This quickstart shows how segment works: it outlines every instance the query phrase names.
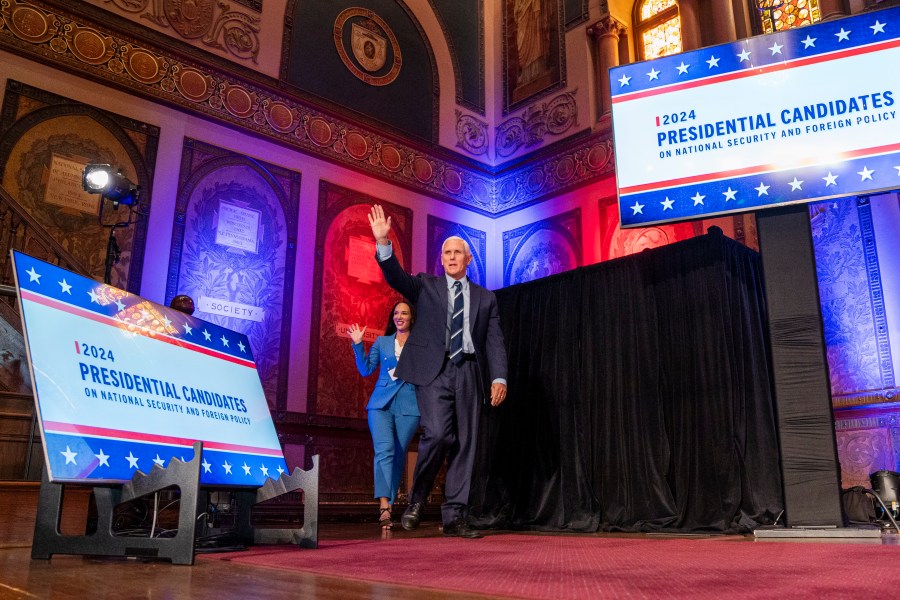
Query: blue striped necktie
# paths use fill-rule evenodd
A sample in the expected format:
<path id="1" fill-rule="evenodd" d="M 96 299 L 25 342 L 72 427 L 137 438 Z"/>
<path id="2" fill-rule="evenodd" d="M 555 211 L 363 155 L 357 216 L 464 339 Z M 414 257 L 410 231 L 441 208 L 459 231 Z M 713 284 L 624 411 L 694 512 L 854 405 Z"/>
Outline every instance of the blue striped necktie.
<path id="1" fill-rule="evenodd" d="M 455 281 L 453 285 L 453 291 L 454 295 L 453 304 L 453 308 L 450 321 L 450 330 L 449 357 L 457 366 L 461 363 L 463 356 L 462 350 L 463 346 L 464 306 L 464 296 L 462 290 L 462 286 L 460 281 Z"/>

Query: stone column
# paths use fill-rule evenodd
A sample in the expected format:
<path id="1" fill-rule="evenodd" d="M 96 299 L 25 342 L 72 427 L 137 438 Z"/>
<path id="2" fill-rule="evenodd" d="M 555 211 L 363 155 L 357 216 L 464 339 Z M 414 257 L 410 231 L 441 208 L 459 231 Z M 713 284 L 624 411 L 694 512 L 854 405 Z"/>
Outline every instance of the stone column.
<path id="1" fill-rule="evenodd" d="M 734 16 L 734 12 L 731 0 L 712 0 L 710 6 L 712 17 L 712 32 L 713 39 L 709 40 L 710 45 L 725 43 L 735 41 L 737 37 Z"/>
<path id="2" fill-rule="evenodd" d="M 821 0 L 819 5 L 821 14 L 822 21 L 826 21 L 840 18 L 850 15 L 846 8 L 843 0 Z"/>
<path id="3" fill-rule="evenodd" d="M 702 47 L 698 11 L 697 0 L 679 0 L 678 4 L 682 33 L 682 47 L 683 51 L 687 51 L 696 49 Z"/>
<path id="4" fill-rule="evenodd" d="M 611 93 L 608 72 L 610 68 L 619 65 L 619 39 L 627 30 L 624 24 L 607 15 L 587 28 L 587 32 L 595 41 L 596 58 L 595 62 L 596 96 L 598 119 L 611 111 Z"/>

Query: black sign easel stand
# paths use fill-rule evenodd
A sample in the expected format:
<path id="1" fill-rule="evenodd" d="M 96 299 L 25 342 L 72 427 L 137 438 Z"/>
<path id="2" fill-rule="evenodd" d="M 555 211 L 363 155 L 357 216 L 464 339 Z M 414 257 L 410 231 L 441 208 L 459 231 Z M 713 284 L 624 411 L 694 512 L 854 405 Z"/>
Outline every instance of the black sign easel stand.
<path id="1" fill-rule="evenodd" d="M 119 486 L 95 486 L 93 490 L 97 509 L 97 527 L 94 533 L 82 535 L 64 535 L 59 530 L 63 498 L 64 484 L 49 482 L 46 468 L 42 477 L 32 548 L 32 559 L 48 559 L 55 554 L 75 554 L 97 556 L 122 556 L 169 559 L 174 564 L 190 565 L 194 564 L 196 527 L 200 493 L 200 484 L 202 441 L 193 445 L 194 458 L 186 463 L 174 457 L 166 468 L 154 466 L 148 475 L 138 471 L 131 481 Z M 277 480 L 269 478 L 261 488 L 236 491 L 239 518 L 235 528 L 237 536 L 249 545 L 256 543 L 291 543 L 303 548 L 318 548 L 318 499 L 319 455 L 312 456 L 313 467 L 307 471 L 296 468 L 291 475 L 283 474 Z M 139 537 L 115 535 L 113 529 L 114 510 L 118 505 L 176 485 L 180 490 L 178 529 L 174 537 Z M 254 528 L 251 522 L 251 510 L 253 505 L 297 490 L 303 493 L 304 515 L 302 528 Z"/>
<path id="2" fill-rule="evenodd" d="M 295 544 L 300 547 L 313 549 L 317 548 L 318 534 L 318 495 L 319 455 L 313 455 L 312 460 L 312 468 L 306 472 L 296 467 L 291 475 L 283 474 L 278 480 L 268 479 L 260 489 L 238 491 L 236 497 L 238 516 L 236 527 L 236 534 L 250 544 Z M 303 494 L 304 516 L 302 528 L 263 528 L 253 527 L 251 523 L 251 506 L 297 490 L 302 490 Z"/>
<path id="3" fill-rule="evenodd" d="M 137 471 L 131 481 L 119 486 L 95 486 L 93 490 L 98 514 L 97 528 L 94 533 L 82 535 L 62 535 L 59 530 L 62 507 L 64 484 L 49 482 L 46 468 L 42 477 L 32 549 L 32 559 L 48 559 L 54 554 L 70 554 L 110 556 L 156 557 L 170 559 L 173 564 L 191 565 L 194 561 L 194 544 L 199 493 L 202 441 L 193 445 L 194 457 L 189 463 L 173 458 L 167 468 L 156 466 L 147 474 Z M 117 505 L 175 485 L 181 490 L 178 533 L 173 537 L 140 537 L 116 536 L 113 531 L 114 510 Z"/>

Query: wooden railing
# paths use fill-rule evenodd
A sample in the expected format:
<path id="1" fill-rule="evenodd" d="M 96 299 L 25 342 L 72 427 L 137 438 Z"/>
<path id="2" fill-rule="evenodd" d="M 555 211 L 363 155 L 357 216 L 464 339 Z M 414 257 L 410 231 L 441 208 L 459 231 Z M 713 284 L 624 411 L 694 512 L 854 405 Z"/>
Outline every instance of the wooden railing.
<path id="1" fill-rule="evenodd" d="M 0 185 L 0 318 L 6 323 L 0 323 L 0 351 L 4 352 L 2 367 L 7 371 L 18 367 L 19 374 L 7 372 L 0 381 L 0 479 L 27 480 L 39 479 L 41 465 L 40 438 L 34 426 L 34 403 L 27 380 L 25 345 L 21 335 L 21 323 L 13 285 L 11 250 L 17 250 L 80 274 L 86 274 L 87 270 L 29 214 L 4 188 Z"/>
<path id="2" fill-rule="evenodd" d="M 10 250 L 14 249 L 80 274 L 87 274 L 88 270 L 80 263 L 31 216 L 9 194 L 4 188 L 0 185 L 0 284 L 12 285 L 13 280 Z"/>
<path id="3" fill-rule="evenodd" d="M 43 460 L 40 434 L 34 420 L 34 402 L 32 394 L 0 391 L 0 480 L 28 480 L 35 481 L 40 479 Z"/>

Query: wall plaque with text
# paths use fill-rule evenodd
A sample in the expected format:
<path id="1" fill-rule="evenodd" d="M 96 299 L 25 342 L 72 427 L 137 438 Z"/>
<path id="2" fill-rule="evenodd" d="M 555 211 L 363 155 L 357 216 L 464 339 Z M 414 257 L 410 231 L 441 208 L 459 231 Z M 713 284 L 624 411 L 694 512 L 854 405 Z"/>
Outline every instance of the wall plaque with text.
<path id="1" fill-rule="evenodd" d="M 82 176 L 86 163 L 77 161 L 54 154 L 51 159 L 47 182 L 45 188 L 44 201 L 49 204 L 78 211 L 84 213 L 97 215 L 99 211 L 100 194 L 90 194 L 83 189 L 82 182 Z"/>
<path id="2" fill-rule="evenodd" d="M 243 207 L 223 201 L 219 203 L 218 220 L 216 230 L 216 243 L 238 249 L 254 253 L 257 253 L 261 211 Z"/>

